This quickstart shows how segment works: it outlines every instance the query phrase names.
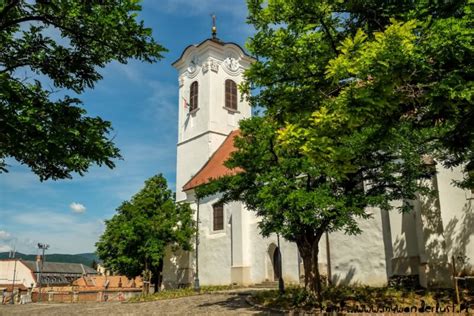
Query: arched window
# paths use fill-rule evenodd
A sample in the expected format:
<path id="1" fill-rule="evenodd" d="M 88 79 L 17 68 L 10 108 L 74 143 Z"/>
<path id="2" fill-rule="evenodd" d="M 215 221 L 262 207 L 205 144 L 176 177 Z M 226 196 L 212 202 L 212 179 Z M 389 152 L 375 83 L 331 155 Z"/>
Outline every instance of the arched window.
<path id="1" fill-rule="evenodd" d="M 194 81 L 191 85 L 190 87 L 189 110 L 192 111 L 198 108 L 198 82 L 196 81 Z"/>
<path id="2" fill-rule="evenodd" d="M 224 228 L 224 219 L 223 204 L 219 204 L 214 204 L 213 207 L 213 229 L 214 231 L 223 230 Z"/>
<path id="3" fill-rule="evenodd" d="M 235 82 L 229 79 L 228 78 L 225 82 L 225 107 L 229 109 L 237 110 L 237 86 Z"/>

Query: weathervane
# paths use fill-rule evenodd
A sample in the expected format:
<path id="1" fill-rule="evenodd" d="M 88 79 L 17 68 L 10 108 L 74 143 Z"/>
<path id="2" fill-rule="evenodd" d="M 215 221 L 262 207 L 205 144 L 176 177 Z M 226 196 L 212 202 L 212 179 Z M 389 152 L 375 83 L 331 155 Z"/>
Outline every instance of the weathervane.
<path id="1" fill-rule="evenodd" d="M 212 20 L 212 38 L 215 39 L 216 39 L 217 33 L 216 22 L 216 18 L 215 14 L 211 14 Z"/>

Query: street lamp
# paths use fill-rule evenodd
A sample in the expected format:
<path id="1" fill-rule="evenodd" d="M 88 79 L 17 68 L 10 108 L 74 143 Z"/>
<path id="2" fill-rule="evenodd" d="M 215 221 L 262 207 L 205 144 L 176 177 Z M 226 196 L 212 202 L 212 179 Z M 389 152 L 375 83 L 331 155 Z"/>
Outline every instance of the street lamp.
<path id="1" fill-rule="evenodd" d="M 47 244 L 39 243 L 37 244 L 38 248 L 42 250 L 41 263 L 38 280 L 39 284 L 39 297 L 38 301 L 41 302 L 41 298 L 42 282 L 41 280 L 43 268 L 44 263 L 44 259 L 45 249 L 46 251 L 49 247 L 49 245 Z"/>

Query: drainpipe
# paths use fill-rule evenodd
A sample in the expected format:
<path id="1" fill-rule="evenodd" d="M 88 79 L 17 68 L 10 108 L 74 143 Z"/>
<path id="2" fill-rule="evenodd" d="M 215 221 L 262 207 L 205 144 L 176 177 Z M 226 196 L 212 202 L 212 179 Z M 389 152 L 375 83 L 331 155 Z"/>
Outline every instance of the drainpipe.
<path id="1" fill-rule="evenodd" d="M 278 282 L 279 291 L 280 295 L 284 294 L 285 290 L 284 286 L 284 282 L 282 274 L 282 258 L 280 244 L 280 237 L 278 233 L 277 236 L 278 252 L 279 260 L 279 264 L 278 268 L 279 272 L 279 278 Z"/>
<path id="2" fill-rule="evenodd" d="M 194 290 L 198 292 L 200 291 L 199 272 L 199 260 L 198 262 L 199 254 L 199 216 L 200 198 L 198 198 L 197 201 L 196 222 L 196 230 L 195 247 L 195 251 L 196 269 L 194 283 Z"/>
<path id="3" fill-rule="evenodd" d="M 330 250 L 329 235 L 327 231 L 325 232 L 326 242 L 326 246 L 327 264 L 327 270 L 328 284 L 331 285 L 332 285 L 332 281 L 331 264 Z"/>

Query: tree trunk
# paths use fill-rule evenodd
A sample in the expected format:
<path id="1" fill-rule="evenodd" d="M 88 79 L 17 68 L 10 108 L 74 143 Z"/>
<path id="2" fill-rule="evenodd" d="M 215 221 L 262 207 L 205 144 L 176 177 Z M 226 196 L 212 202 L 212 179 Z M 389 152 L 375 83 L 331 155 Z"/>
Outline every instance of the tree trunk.
<path id="1" fill-rule="evenodd" d="M 305 278 L 305 286 L 306 290 L 316 295 L 317 299 L 320 304 L 322 303 L 321 289 L 321 282 L 319 268 L 318 264 L 319 244 L 320 236 L 315 238 L 312 240 L 297 241 L 297 245 L 300 252 L 301 257 L 303 261 Z"/>
<path id="2" fill-rule="evenodd" d="M 158 267 L 155 269 L 152 279 L 153 277 L 154 288 L 154 292 L 157 293 L 160 291 L 162 283 L 163 277 L 162 273 L 163 271 L 163 259 L 160 259 Z"/>
<path id="3" fill-rule="evenodd" d="M 148 263 L 145 259 L 145 269 L 143 275 L 143 291 L 144 295 L 148 295 L 149 293 L 150 275 L 150 273 L 148 267 Z"/>

